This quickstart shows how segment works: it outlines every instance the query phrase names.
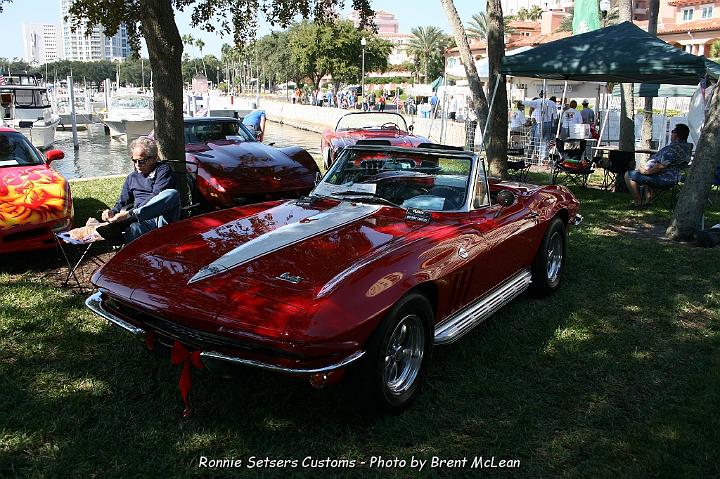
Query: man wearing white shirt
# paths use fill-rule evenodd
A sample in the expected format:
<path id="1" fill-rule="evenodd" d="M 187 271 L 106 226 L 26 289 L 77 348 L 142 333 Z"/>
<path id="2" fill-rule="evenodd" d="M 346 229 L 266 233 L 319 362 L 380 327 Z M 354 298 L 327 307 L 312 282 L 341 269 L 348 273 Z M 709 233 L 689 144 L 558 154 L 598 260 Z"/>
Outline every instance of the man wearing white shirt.
<path id="1" fill-rule="evenodd" d="M 546 100 L 544 98 L 544 92 L 541 90 L 539 98 L 528 101 L 523 101 L 524 104 L 533 108 L 533 118 L 536 122 L 533 128 L 533 142 L 536 146 L 540 145 L 540 159 L 544 158 L 547 147 L 547 142 L 554 136 L 553 123 L 558 116 L 557 111 L 557 106 L 555 102 L 556 98 L 553 96 Z"/>
<path id="2" fill-rule="evenodd" d="M 561 121 L 561 125 L 560 138 L 564 140 L 568 138 L 572 129 L 574 125 L 578 125 L 582 123 L 582 118 L 580 114 L 576 109 L 578 103 L 574 100 L 572 100 L 569 105 L 569 108 L 563 112 Z"/>
<path id="3" fill-rule="evenodd" d="M 450 97 L 448 108 L 448 116 L 450 120 L 456 120 L 456 115 L 458 107 L 457 100 L 457 98 L 456 100 L 452 94 Z"/>

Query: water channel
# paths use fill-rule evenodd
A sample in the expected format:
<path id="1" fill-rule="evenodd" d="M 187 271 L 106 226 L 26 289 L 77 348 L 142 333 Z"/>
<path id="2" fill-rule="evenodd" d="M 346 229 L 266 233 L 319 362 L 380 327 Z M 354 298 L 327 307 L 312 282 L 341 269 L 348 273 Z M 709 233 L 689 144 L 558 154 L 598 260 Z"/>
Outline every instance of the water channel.
<path id="1" fill-rule="evenodd" d="M 104 130 L 86 131 L 78 131 L 79 149 L 74 151 L 71 131 L 64 131 L 58 130 L 53 148 L 62 150 L 65 154 L 65 159 L 53 162 L 52 167 L 68 179 L 81 178 L 87 178 L 110 175 L 126 175 L 132 170 L 132 164 L 129 160 L 128 146 L 124 138 L 118 140 L 104 134 Z M 274 142 L 276 147 L 296 145 L 306 149 L 321 166 L 320 143 L 321 134 L 300 129 L 288 125 L 267 121 L 266 126 L 266 132 L 264 142 L 268 144 Z"/>

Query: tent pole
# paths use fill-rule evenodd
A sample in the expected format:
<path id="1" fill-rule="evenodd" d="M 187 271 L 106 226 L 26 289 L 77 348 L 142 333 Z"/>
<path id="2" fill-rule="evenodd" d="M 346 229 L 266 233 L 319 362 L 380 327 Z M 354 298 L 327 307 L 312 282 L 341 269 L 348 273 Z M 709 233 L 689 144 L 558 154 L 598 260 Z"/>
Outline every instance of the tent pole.
<path id="1" fill-rule="evenodd" d="M 544 123 L 544 111 L 546 110 L 547 106 L 545 102 L 545 98 L 547 98 L 547 80 L 543 78 L 543 88 L 542 90 L 543 94 L 541 98 L 540 126 L 540 136 L 538 140 L 538 151 L 539 163 L 543 164 L 544 157 L 541 157 L 541 152 L 543 152 L 543 148 L 541 146 L 544 140 L 544 133 L 543 129 Z"/>
<path id="2" fill-rule="evenodd" d="M 566 97 L 565 99 L 567 90 L 568 82 L 566 79 L 564 82 L 564 86 L 563 93 L 561 101 L 565 103 Z M 559 117 L 558 124 L 556 132 L 556 138 L 559 137 L 560 130 L 562 121 L 562 117 Z"/>
<path id="3" fill-rule="evenodd" d="M 604 117 L 599 135 L 598 146 L 600 146 L 604 132 L 608 122 L 609 114 L 609 94 L 606 94 L 605 109 L 605 117 Z M 608 144 L 610 143 L 608 139 Z"/>
<path id="4" fill-rule="evenodd" d="M 658 145 L 658 149 L 665 146 L 667 143 L 667 119 L 666 115 L 667 113 L 667 109 L 668 97 L 664 97 L 663 119 L 663 143 L 662 145 Z"/>
<path id="5" fill-rule="evenodd" d="M 485 143 L 486 137 L 485 133 L 489 125 L 490 120 L 495 100 L 497 91 L 499 84 L 501 75 L 497 73 L 497 78 L 496 82 L 491 99 L 488 111 L 488 115 L 486 121 L 484 129 L 481 130 L 481 138 L 480 149 L 478 152 L 478 154 L 485 149 Z"/>

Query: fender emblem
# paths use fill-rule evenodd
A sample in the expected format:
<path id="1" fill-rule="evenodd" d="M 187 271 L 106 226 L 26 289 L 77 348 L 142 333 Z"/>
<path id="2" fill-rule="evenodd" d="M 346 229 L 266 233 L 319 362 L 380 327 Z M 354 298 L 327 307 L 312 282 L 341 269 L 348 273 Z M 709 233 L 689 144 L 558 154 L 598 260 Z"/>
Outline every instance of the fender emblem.
<path id="1" fill-rule="evenodd" d="M 277 277 L 277 279 L 283 280 L 289 282 L 293 284 L 298 284 L 303 281 L 303 278 L 299 276 L 294 276 L 292 275 L 288 272 L 284 272 L 284 273 Z"/>
<path id="2" fill-rule="evenodd" d="M 457 253 L 460 258 L 465 259 L 469 256 L 469 254 L 467 250 L 463 247 L 460 247 Z"/>

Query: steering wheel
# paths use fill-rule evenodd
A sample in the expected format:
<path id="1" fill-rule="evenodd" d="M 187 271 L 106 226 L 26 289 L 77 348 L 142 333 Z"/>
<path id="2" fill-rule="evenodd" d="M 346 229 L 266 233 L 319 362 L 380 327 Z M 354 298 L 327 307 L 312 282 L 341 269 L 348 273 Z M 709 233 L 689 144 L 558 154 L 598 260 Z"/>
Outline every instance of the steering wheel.
<path id="1" fill-rule="evenodd" d="M 400 126 L 393 122 L 387 122 L 380 125 L 381 130 L 382 129 L 393 129 L 400 130 Z"/>

